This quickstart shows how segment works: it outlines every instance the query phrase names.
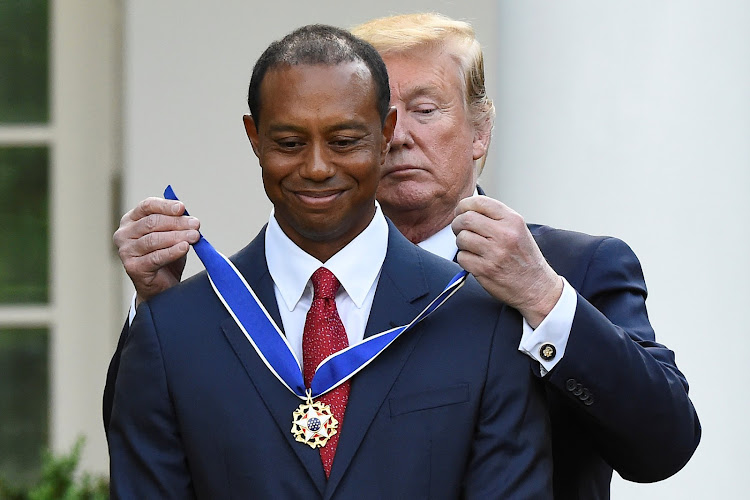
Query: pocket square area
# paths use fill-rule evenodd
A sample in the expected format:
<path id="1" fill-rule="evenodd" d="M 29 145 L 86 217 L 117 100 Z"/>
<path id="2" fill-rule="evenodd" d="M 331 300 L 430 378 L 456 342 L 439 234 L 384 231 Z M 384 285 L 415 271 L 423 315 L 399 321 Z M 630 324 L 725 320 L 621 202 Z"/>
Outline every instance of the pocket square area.
<path id="1" fill-rule="evenodd" d="M 389 399 L 389 405 L 391 417 L 422 410 L 426 410 L 439 407 L 467 402 L 469 399 L 469 384 L 459 384 L 453 386 L 425 391 Z"/>

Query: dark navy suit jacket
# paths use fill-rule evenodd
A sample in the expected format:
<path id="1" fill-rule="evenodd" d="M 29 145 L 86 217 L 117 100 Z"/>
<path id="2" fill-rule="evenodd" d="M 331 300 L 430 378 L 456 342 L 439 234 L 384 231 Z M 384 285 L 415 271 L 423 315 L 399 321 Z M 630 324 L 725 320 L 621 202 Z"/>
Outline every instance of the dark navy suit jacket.
<path id="1" fill-rule="evenodd" d="M 696 412 L 688 396 L 688 382 L 676 366 L 674 353 L 656 341 L 646 310 L 647 290 L 640 263 L 631 249 L 621 239 L 601 237 L 529 223 L 529 229 L 549 264 L 575 288 L 578 294 L 576 313 L 564 357 L 545 378 L 553 433 L 554 495 L 556 500 L 594 500 L 610 498 L 610 486 L 613 468 L 625 479 L 637 482 L 655 482 L 673 475 L 685 465 L 699 444 L 701 428 Z M 479 194 L 485 194 L 481 187 L 477 186 Z"/>
<path id="2" fill-rule="evenodd" d="M 621 240 L 555 229 L 547 226 L 529 225 L 530 230 L 546 259 L 578 292 L 577 308 L 564 357 L 545 378 L 553 432 L 555 499 L 608 499 L 613 468 L 625 479 L 640 482 L 654 482 L 668 477 L 683 467 L 692 455 L 700 440 L 701 429 L 696 412 L 689 398 L 687 381 L 676 365 L 674 353 L 656 341 L 645 307 L 647 291 L 640 264 L 632 250 Z"/>
<path id="3" fill-rule="evenodd" d="M 351 393 L 331 474 L 326 481 L 318 452 L 294 440 L 290 431 L 292 412 L 300 402 L 270 373 L 212 291 L 203 273 L 141 305 L 130 329 L 126 329 L 109 372 L 104 416 L 112 419 L 107 423 L 113 498 L 288 498 L 292 499 L 551 498 L 552 479 L 549 432 L 544 389 L 533 372 L 531 359 L 517 351 L 521 318 L 517 312 L 492 300 L 473 278 L 438 311 L 399 339 L 352 380 Z M 390 224 L 389 244 L 365 334 L 370 335 L 408 322 L 440 292 L 459 268 L 412 245 Z M 265 263 L 263 233 L 232 259 L 276 321 L 280 322 L 271 279 Z"/>

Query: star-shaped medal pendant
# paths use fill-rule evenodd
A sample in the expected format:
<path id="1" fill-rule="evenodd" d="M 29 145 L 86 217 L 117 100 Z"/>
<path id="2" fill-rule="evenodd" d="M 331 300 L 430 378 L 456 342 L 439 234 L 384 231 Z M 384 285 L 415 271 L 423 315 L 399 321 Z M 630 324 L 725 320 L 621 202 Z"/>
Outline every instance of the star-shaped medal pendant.
<path id="1" fill-rule="evenodd" d="M 300 404 L 298 408 L 293 412 L 293 419 L 291 431 L 297 441 L 308 445 L 312 448 L 322 447 L 326 445 L 330 437 L 337 433 L 338 421 L 333 415 L 329 405 L 321 402 L 313 402 L 309 390 L 307 391 L 307 402 Z"/>

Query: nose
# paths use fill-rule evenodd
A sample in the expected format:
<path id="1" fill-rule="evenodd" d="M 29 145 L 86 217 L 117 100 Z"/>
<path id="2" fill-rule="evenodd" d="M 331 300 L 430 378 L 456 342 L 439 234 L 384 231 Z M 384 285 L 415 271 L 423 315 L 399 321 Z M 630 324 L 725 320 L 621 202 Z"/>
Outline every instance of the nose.
<path id="1" fill-rule="evenodd" d="M 393 137 L 391 144 L 391 149 L 395 149 L 403 147 L 410 147 L 413 143 L 409 121 L 409 117 L 405 111 L 399 108 Z"/>
<path id="2" fill-rule="evenodd" d="M 300 171 L 300 176 L 306 179 L 316 182 L 322 182 L 334 176 L 336 172 L 336 168 L 332 161 L 327 156 L 324 151 L 325 148 L 316 143 L 312 145 L 308 154 Z"/>

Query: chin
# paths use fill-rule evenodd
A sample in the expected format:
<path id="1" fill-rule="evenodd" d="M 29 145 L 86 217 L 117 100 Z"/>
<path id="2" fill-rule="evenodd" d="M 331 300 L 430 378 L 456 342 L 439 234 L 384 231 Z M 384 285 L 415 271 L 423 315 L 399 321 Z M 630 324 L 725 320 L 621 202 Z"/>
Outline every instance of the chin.
<path id="1" fill-rule="evenodd" d="M 303 221 L 298 221 L 294 230 L 303 237 L 312 241 L 324 241 L 337 238 L 342 233 L 346 232 L 346 227 L 343 221 L 333 221 L 331 216 L 319 217 Z"/>
<path id="2" fill-rule="evenodd" d="M 435 194 L 429 191 L 422 189 L 414 189 L 402 184 L 401 185 L 386 189 L 378 189 L 377 196 L 378 200 L 385 210 L 390 209 L 397 211 L 410 211 L 424 209 L 428 208 L 435 198 Z"/>

